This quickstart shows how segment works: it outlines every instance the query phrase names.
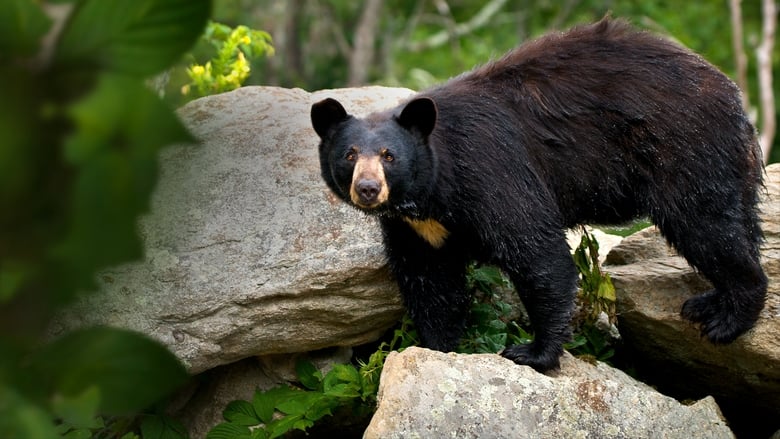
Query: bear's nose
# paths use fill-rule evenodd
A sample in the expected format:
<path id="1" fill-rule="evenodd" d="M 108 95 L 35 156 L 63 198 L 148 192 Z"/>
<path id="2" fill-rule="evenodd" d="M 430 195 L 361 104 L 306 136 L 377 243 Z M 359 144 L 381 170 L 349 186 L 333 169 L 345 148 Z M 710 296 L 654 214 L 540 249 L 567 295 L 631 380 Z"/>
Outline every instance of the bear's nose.
<path id="1" fill-rule="evenodd" d="M 381 188 L 379 182 L 375 180 L 367 179 L 362 179 L 357 182 L 356 191 L 359 195 L 361 202 L 365 204 L 371 204 L 376 201 Z"/>

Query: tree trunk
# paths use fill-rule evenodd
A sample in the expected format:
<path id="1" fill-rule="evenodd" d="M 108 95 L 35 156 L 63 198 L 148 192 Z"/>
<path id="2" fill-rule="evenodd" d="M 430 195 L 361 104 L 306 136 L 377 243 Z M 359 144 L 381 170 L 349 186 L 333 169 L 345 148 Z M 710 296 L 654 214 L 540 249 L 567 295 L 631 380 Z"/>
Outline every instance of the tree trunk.
<path id="1" fill-rule="evenodd" d="M 741 6 L 741 0 L 729 0 L 730 13 L 732 29 L 732 46 L 734 54 L 736 71 L 736 82 L 742 92 L 742 98 L 743 108 L 749 112 L 749 95 L 747 75 L 747 68 L 748 60 L 743 41 L 744 36 Z"/>
<path id="2" fill-rule="evenodd" d="M 290 0 L 287 4 L 285 17 L 284 28 L 285 39 L 283 48 L 284 54 L 284 68 L 288 74 L 285 83 L 286 86 L 300 86 L 305 77 L 302 44 L 299 31 L 299 25 L 302 20 L 302 14 L 305 4 L 304 0 Z"/>
<path id="3" fill-rule="evenodd" d="M 380 14 L 382 9 L 382 0 L 367 0 L 356 29 L 352 53 L 350 57 L 349 67 L 348 86 L 359 86 L 367 83 L 369 68 L 373 63 L 375 56 L 375 43 Z"/>
<path id="4" fill-rule="evenodd" d="M 762 0 L 762 13 L 763 19 L 761 44 L 757 48 L 758 77 L 759 81 L 761 123 L 759 140 L 762 147 L 764 162 L 768 162 L 771 147 L 774 140 L 776 127 L 775 103 L 772 85 L 772 58 L 777 20 L 777 12 L 775 0 Z"/>

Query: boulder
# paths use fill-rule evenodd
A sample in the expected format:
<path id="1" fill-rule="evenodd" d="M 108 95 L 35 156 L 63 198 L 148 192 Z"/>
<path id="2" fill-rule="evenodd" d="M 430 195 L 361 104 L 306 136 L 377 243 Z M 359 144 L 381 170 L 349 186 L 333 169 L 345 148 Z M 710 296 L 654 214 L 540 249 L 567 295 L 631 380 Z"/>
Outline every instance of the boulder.
<path id="1" fill-rule="evenodd" d="M 631 378 L 627 375 L 602 363 L 592 365 L 566 354 L 562 359 L 561 369 L 552 376 L 543 375 L 526 366 L 518 366 L 509 360 L 493 354 L 466 355 L 441 353 L 420 348 L 410 348 L 400 353 L 392 353 L 387 358 L 381 378 L 377 411 L 364 435 L 364 439 L 449 437 L 468 438 L 553 438 L 582 437 L 613 438 L 635 437 L 700 438 L 734 438 L 712 397 L 705 398 L 689 406 L 684 405 Z"/>
<path id="2" fill-rule="evenodd" d="M 310 124 L 309 112 L 311 104 L 326 97 L 336 97 L 357 116 L 393 106 L 413 92 L 406 89 L 376 87 L 310 92 L 270 87 L 247 87 L 228 93 L 198 99 L 184 106 L 178 113 L 201 144 L 197 146 L 172 146 L 161 152 L 159 182 L 152 197 L 150 212 L 138 221 L 146 252 L 144 259 L 112 268 L 98 275 L 101 291 L 68 309 L 52 328 L 55 334 L 79 325 L 106 324 L 140 331 L 161 341 L 195 373 L 257 355 L 312 351 L 332 346 L 353 346 L 374 340 L 402 316 L 402 305 L 385 264 L 378 226 L 373 220 L 337 200 L 321 179 L 317 149 L 318 139 Z"/>
<path id="3" fill-rule="evenodd" d="M 762 249 L 762 264 L 770 280 L 766 304 L 755 327 L 730 345 L 716 346 L 704 340 L 696 326 L 682 319 L 679 314 L 683 302 L 688 298 L 711 288 L 707 280 L 693 271 L 685 261 L 671 250 L 655 228 L 650 228 L 624 239 L 607 257 L 605 269 L 610 273 L 617 291 L 618 326 L 627 347 L 631 349 L 638 371 L 662 390 L 681 397 L 688 396 L 714 395 L 729 420 L 735 420 L 735 426 L 755 433 L 756 429 L 767 436 L 780 427 L 780 307 L 780 163 L 766 167 L 766 189 L 761 206 L 766 241 Z"/>

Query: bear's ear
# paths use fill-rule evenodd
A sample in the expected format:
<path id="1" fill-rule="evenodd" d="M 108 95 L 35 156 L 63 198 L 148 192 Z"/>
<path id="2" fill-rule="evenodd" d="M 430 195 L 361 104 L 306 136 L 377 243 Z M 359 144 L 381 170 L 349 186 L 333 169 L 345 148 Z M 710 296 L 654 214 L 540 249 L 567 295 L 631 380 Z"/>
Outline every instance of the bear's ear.
<path id="1" fill-rule="evenodd" d="M 437 108 L 435 102 L 430 98 L 425 97 L 414 99 L 407 104 L 402 111 L 398 119 L 399 124 L 409 130 L 417 130 L 425 139 L 429 136 L 433 130 L 437 120 Z"/>
<path id="2" fill-rule="evenodd" d="M 322 140 L 326 137 L 333 126 L 347 119 L 349 116 L 343 106 L 336 100 L 331 98 L 327 98 L 312 105 L 310 114 L 312 125 L 315 131 Z"/>

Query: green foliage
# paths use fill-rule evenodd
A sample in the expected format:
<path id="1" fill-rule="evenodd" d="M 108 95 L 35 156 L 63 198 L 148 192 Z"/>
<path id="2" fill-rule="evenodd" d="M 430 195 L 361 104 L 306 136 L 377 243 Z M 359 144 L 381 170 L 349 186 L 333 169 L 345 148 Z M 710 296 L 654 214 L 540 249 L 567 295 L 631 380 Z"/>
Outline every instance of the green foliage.
<path id="1" fill-rule="evenodd" d="M 522 327 L 510 319 L 512 311 L 512 306 L 502 300 L 500 291 L 510 289 L 510 283 L 499 269 L 494 266 L 484 266 L 470 265 L 467 275 L 467 288 L 474 290 L 474 299 L 471 308 L 470 323 L 465 332 L 457 351 L 463 353 L 496 353 L 504 349 L 507 345 L 528 343 L 533 339 Z"/>
<path id="2" fill-rule="evenodd" d="M 388 342 L 382 342 L 375 352 L 369 357 L 368 362 L 359 361 L 357 367 L 351 364 L 336 364 L 325 376 L 309 361 L 299 361 L 296 368 L 299 386 L 280 386 L 264 391 L 258 390 L 251 402 L 239 400 L 231 402 L 225 409 L 222 415 L 226 420 L 209 431 L 207 439 L 247 438 L 266 439 L 280 437 L 294 430 L 306 431 L 318 421 L 337 412 L 346 412 L 353 417 L 374 412 L 382 367 L 388 354 L 395 350 L 400 351 L 418 343 L 417 334 L 410 329 L 412 320 L 405 316 L 399 328 L 393 332 L 393 338 Z"/>
<path id="3" fill-rule="evenodd" d="M 358 361 L 360 373 L 362 377 L 364 385 L 364 394 L 360 397 L 367 398 L 375 398 L 379 384 L 379 380 L 386 357 L 390 352 L 395 351 L 401 352 L 408 347 L 419 344 L 419 338 L 417 333 L 414 329 L 411 319 L 407 314 L 402 319 L 400 326 L 394 330 L 392 339 L 388 342 L 382 342 L 376 351 L 370 355 L 368 362 Z"/>
<path id="4" fill-rule="evenodd" d="M 203 28 L 203 24 L 210 12 L 210 2 L 186 0 L 117 0 L 107 1 L 83 0 L 75 2 L 76 9 L 67 22 L 54 56 L 54 62 L 63 65 L 87 67 L 97 67 L 110 71 L 140 77 L 144 77 L 158 73 L 168 67 L 190 47 Z"/>
<path id="5" fill-rule="evenodd" d="M 311 362 L 301 361 L 296 366 L 299 386 L 280 386 L 264 391 L 256 391 L 252 402 L 240 400 L 230 402 L 223 412 L 223 417 L 226 421 L 214 427 L 207 435 L 207 439 L 250 438 L 255 439 L 270 439 L 282 436 L 294 430 L 306 431 L 318 421 L 341 410 L 354 417 L 374 412 L 380 375 L 387 355 L 394 350 L 400 351 L 418 342 L 416 334 L 410 330 L 411 321 L 405 316 L 400 328 L 396 329 L 390 342 L 383 342 L 365 363 L 361 361 L 357 367 L 351 364 L 336 364 L 324 376 Z"/>
<path id="6" fill-rule="evenodd" d="M 580 275 L 580 288 L 578 296 L 580 305 L 583 323 L 587 326 L 592 326 L 598 319 L 603 312 L 608 316 L 610 323 L 615 323 L 615 304 L 616 300 L 615 289 L 608 273 L 602 272 L 598 258 L 598 242 L 582 226 L 582 235 L 580 244 L 573 254 L 574 261 Z"/>
<path id="7" fill-rule="evenodd" d="M 564 346 L 569 352 L 581 359 L 592 362 L 599 361 L 609 363 L 609 360 L 615 355 L 614 341 L 609 334 L 594 326 L 582 326 L 578 332 L 574 333 L 573 340 Z"/>
<path id="8" fill-rule="evenodd" d="M 50 341 L 44 332 L 56 310 L 94 289 L 94 275 L 100 269 L 141 256 L 141 245 L 135 229 L 136 218 L 148 209 L 148 200 L 157 176 L 157 153 L 163 146 L 192 140 L 173 112 L 143 85 L 146 77 L 167 68 L 198 38 L 210 12 L 209 0 L 75 0 L 59 3 L 57 8 L 71 8 L 62 21 L 62 32 L 49 39 L 41 38 L 55 26 L 36 0 L 9 0 L 0 9 L 0 137 L 4 139 L 0 154 L 0 438 L 133 437 L 127 416 L 145 408 L 187 380 L 187 374 L 176 358 L 158 343 L 134 332 L 108 328 L 82 329 Z M 149 415 L 141 424 L 141 431 L 160 432 Z"/>
<path id="9" fill-rule="evenodd" d="M 56 406 L 54 413 L 59 417 L 57 431 L 62 437 L 70 439 L 167 439 L 183 439 L 188 438 L 188 431 L 177 421 L 164 415 L 152 414 L 144 414 L 137 418 L 133 418 L 125 416 L 107 417 L 96 417 L 84 416 L 90 413 L 88 407 L 76 407 L 68 413 L 58 412 Z"/>
<path id="10" fill-rule="evenodd" d="M 226 25 L 210 21 L 202 38 L 213 46 L 216 51 L 216 55 L 204 64 L 195 63 L 186 70 L 191 82 L 182 88 L 182 93 L 186 95 L 190 93 L 194 86 L 194 91 L 198 96 L 202 96 L 224 92 L 239 88 L 251 73 L 250 61 L 263 56 L 271 56 L 275 53 L 271 41 L 271 36 L 267 32 L 251 29 L 246 26 L 240 25 L 233 29 Z"/>
<path id="11" fill-rule="evenodd" d="M 608 329 L 603 327 L 615 324 L 617 319 L 615 306 L 616 300 L 615 288 L 608 273 L 602 271 L 599 263 L 598 244 L 595 238 L 582 226 L 582 235 L 580 244 L 574 252 L 573 259 L 580 275 L 580 287 L 577 300 L 579 311 L 573 320 L 574 332 L 573 341 L 565 346 L 567 350 L 581 358 L 597 360 L 607 362 L 614 354 L 613 338 Z M 600 327 L 600 320 L 603 322 Z"/>
<path id="12" fill-rule="evenodd" d="M 149 406 L 157 400 L 161 393 L 166 394 L 183 384 L 186 374 L 183 368 L 169 351 L 156 342 L 129 331 L 105 327 L 97 327 L 73 331 L 41 348 L 30 357 L 30 367 L 39 379 L 48 381 L 47 387 L 54 388 L 62 395 L 82 395 L 86 391 L 95 391 L 95 413 L 113 415 L 122 414 Z"/>
<path id="13" fill-rule="evenodd" d="M 167 416 L 163 415 L 151 414 L 153 415 L 143 415 L 140 428 L 140 437 L 146 439 L 180 439 L 188 437 L 188 433 L 181 423 Z M 139 437 L 128 433 L 121 439 L 133 439 Z"/>
<path id="14" fill-rule="evenodd" d="M 232 437 L 271 438 L 279 437 L 292 430 L 305 430 L 313 425 L 318 420 L 326 416 L 332 415 L 334 410 L 343 405 L 352 404 L 354 400 L 364 394 L 362 377 L 356 368 L 351 365 L 336 364 L 324 377 L 311 363 L 301 362 L 296 368 L 302 387 L 281 386 L 262 392 L 257 392 L 252 402 L 239 400 L 229 403 L 222 415 L 227 422 L 215 426 L 207 435 L 207 439 L 216 439 Z"/>
<path id="15" fill-rule="evenodd" d="M 6 63 L 13 59 L 31 56 L 37 52 L 40 41 L 51 25 L 51 21 L 35 2 L 23 0 L 10 0 L 3 3 L 4 11 L 0 11 L 0 62 Z"/>

